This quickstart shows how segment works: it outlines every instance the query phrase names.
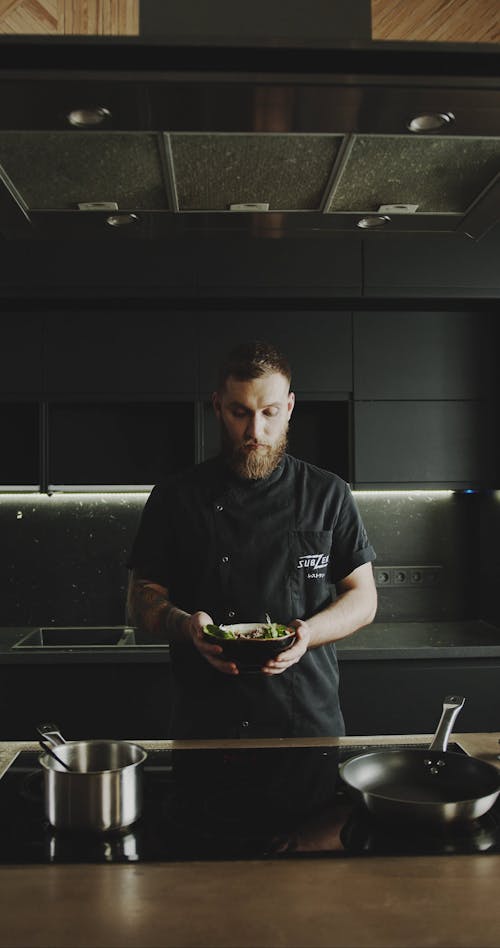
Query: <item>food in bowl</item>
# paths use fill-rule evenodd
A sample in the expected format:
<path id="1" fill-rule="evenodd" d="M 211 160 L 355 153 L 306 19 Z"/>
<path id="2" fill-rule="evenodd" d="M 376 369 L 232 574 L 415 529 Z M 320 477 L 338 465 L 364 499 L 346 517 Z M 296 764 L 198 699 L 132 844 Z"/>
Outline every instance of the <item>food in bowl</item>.
<path id="1" fill-rule="evenodd" d="M 274 623 L 247 623 L 225 626 L 208 625 L 203 628 L 205 632 L 218 638 L 226 639 L 249 639 L 256 640 L 283 638 L 295 633 L 285 625 Z"/>
<path id="2" fill-rule="evenodd" d="M 240 667 L 248 669 L 259 669 L 271 658 L 288 648 L 294 643 L 296 636 L 295 630 L 276 622 L 255 622 L 229 625 L 206 625 L 203 630 L 205 639 L 213 643 L 216 642 L 222 646 L 224 659 L 233 661 Z"/>

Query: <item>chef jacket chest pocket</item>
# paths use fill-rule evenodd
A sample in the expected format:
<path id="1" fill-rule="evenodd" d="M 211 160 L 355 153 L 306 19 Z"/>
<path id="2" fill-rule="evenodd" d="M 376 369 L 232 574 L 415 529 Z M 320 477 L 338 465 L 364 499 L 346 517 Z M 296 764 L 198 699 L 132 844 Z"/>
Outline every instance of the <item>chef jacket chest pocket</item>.
<path id="1" fill-rule="evenodd" d="M 290 546 L 291 560 L 290 565 L 292 594 L 296 609 L 309 614 L 311 610 L 321 608 L 330 597 L 332 545 L 332 531 L 291 531 L 290 538 Z"/>

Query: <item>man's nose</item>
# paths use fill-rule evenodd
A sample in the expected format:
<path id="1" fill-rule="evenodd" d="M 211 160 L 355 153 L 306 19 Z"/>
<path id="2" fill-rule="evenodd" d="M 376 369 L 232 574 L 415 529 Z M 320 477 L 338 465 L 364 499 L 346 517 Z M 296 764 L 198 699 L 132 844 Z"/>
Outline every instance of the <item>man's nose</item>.
<path id="1" fill-rule="evenodd" d="M 246 432 L 247 436 L 258 442 L 259 441 L 264 429 L 264 419 L 257 414 L 253 415 L 249 416 L 247 426 Z"/>

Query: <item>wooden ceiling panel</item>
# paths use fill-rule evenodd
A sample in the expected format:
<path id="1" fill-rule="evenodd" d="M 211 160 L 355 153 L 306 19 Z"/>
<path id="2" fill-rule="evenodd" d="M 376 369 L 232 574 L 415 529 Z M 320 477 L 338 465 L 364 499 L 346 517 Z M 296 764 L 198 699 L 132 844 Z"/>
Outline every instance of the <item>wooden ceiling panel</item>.
<path id="1" fill-rule="evenodd" d="M 387 0 L 371 0 L 372 16 L 372 36 L 374 40 L 492 43 L 500 43 L 500 0 Z M 0 33 L 27 34 L 107 35 L 139 35 L 139 0 L 0 0 Z"/>
<path id="2" fill-rule="evenodd" d="M 139 35 L 139 0 L 88 0 L 84 3 L 79 0 L 64 0 L 65 16 L 65 27 L 64 32 L 68 34 L 91 35 Z"/>
<path id="3" fill-rule="evenodd" d="M 500 0 L 418 0 L 371 0 L 372 8 L 372 38 L 376 40 L 390 40 L 447 42 L 494 43 L 500 42 Z"/>
<path id="4" fill-rule="evenodd" d="M 61 33 L 61 0 L 15 0 L 15 2 L 6 3 L 2 5 L 7 8 L 3 13 L 0 19 L 0 29 L 2 33 L 23 34 L 56 34 Z"/>
<path id="5" fill-rule="evenodd" d="M 139 35 L 139 0 L 63 0 L 0 0 L 0 33 L 9 34 L 112 35 Z"/>

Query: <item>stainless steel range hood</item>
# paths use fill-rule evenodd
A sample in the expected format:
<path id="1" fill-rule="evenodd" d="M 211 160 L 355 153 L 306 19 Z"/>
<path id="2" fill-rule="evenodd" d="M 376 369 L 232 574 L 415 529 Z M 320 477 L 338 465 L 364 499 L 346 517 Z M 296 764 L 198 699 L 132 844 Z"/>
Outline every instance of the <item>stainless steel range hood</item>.
<path id="1" fill-rule="evenodd" d="M 421 64 L 415 74 L 350 74 L 345 70 L 318 74 L 311 58 L 300 71 L 263 73 L 246 68 L 235 71 L 233 49 L 230 69 L 225 70 L 223 53 L 217 70 L 59 70 L 0 70 L 0 232 L 7 238 L 22 236 L 117 237 L 117 233 L 151 237 L 191 232 L 236 231 L 273 236 L 291 233 L 329 234 L 378 224 L 386 232 L 444 232 L 481 237 L 500 217 L 500 76 L 423 75 Z M 90 117 L 90 125 L 74 120 L 75 111 Z M 288 68 L 299 63 L 290 52 Z M 193 65 L 197 51 L 190 50 Z"/>

